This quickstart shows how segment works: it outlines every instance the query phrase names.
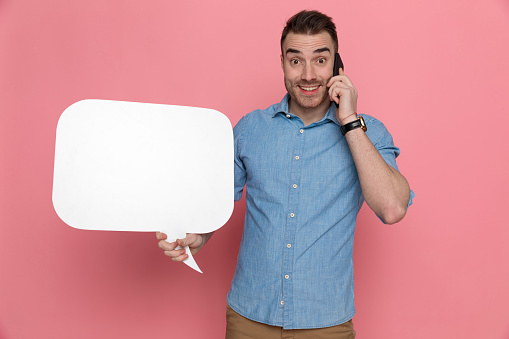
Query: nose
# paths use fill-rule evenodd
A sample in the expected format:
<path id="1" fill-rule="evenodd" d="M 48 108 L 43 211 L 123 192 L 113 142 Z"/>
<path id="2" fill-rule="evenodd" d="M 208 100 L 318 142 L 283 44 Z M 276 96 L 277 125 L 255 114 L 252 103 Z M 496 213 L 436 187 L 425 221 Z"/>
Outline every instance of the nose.
<path id="1" fill-rule="evenodd" d="M 311 81 L 316 79 L 316 73 L 313 66 L 313 65 L 309 64 L 309 63 L 304 66 L 303 71 L 301 76 L 303 80 Z"/>

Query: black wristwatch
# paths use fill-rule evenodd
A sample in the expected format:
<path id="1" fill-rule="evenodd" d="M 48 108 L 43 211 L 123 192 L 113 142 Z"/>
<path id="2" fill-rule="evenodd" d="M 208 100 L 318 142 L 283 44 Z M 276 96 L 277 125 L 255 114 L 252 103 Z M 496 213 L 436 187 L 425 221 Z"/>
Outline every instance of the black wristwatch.
<path id="1" fill-rule="evenodd" d="M 344 135 L 348 132 L 352 130 L 360 127 L 363 131 L 367 131 L 367 127 L 362 116 L 359 116 L 357 120 L 351 122 L 344 125 L 340 126 L 341 133 Z"/>

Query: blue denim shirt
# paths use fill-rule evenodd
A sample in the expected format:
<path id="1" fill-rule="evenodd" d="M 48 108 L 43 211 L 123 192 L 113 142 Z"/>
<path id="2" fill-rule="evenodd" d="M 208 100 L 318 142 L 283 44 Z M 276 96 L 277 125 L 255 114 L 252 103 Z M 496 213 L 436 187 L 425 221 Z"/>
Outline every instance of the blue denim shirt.
<path id="1" fill-rule="evenodd" d="M 230 307 L 243 316 L 252 320 L 289 329 L 317 328 L 333 326 L 350 320 L 354 315 L 353 239 L 357 215 L 363 203 L 363 198 L 356 169 L 346 140 L 340 131 L 340 126 L 335 116 L 335 106 L 331 105 L 324 118 L 307 126 L 295 115 L 288 112 L 288 93 L 281 102 L 266 109 L 253 111 L 242 118 L 234 128 L 235 146 L 235 199 L 240 200 L 245 184 L 247 205 L 244 228 L 236 269 L 227 300 Z M 367 135 L 388 164 L 397 169 L 395 160 L 399 152 L 385 126 L 373 117 L 363 114 L 367 127 Z M 412 191 L 409 206 L 413 197 Z"/>

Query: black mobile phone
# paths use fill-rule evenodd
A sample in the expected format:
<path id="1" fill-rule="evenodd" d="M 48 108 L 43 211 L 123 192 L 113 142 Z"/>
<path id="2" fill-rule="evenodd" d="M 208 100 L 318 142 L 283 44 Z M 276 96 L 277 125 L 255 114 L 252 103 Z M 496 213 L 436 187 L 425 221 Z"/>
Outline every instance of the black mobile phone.
<path id="1" fill-rule="evenodd" d="M 333 76 L 335 76 L 339 75 L 339 68 L 342 68 L 344 72 L 344 66 L 340 56 L 338 52 L 337 54 L 336 52 L 334 60 Z M 334 101 L 335 106 L 338 107 L 338 104 Z"/>
<path id="2" fill-rule="evenodd" d="M 339 68 L 342 68 L 344 72 L 344 66 L 340 56 L 339 53 L 336 53 L 335 55 L 333 72 L 333 76 L 335 76 L 339 75 Z"/>

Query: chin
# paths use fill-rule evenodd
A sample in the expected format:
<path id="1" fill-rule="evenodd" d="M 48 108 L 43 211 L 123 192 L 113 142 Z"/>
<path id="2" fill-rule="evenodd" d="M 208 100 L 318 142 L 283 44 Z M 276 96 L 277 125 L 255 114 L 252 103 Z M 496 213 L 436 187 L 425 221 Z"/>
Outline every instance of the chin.
<path id="1" fill-rule="evenodd" d="M 298 102 L 297 100 L 297 104 L 302 107 L 308 109 L 316 108 L 320 106 L 320 103 L 318 102 L 304 102 L 299 100 Z"/>
<path id="2" fill-rule="evenodd" d="M 327 97 L 305 97 L 297 95 L 290 95 L 291 99 L 292 100 L 298 105 L 304 108 L 309 109 L 316 108 L 323 104 L 323 103 Z"/>

